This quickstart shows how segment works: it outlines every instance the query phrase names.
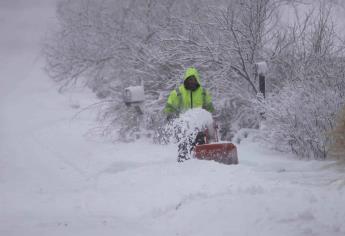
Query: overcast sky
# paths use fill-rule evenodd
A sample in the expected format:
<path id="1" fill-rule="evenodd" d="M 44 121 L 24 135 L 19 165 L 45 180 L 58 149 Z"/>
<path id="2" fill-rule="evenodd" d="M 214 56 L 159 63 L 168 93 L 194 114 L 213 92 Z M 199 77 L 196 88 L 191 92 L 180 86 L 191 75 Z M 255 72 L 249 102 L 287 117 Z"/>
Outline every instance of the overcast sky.
<path id="1" fill-rule="evenodd" d="M 31 64 L 35 61 L 35 57 L 38 57 L 40 48 L 40 43 L 47 29 L 52 26 L 55 18 L 55 5 L 58 0 L 0 0 L 0 95 L 8 92 L 15 87 L 16 82 L 24 78 L 30 68 Z M 333 15 L 337 22 L 337 29 L 338 33 L 342 32 L 345 36 L 345 0 L 341 0 L 342 6 L 336 7 Z M 281 14 L 288 18 L 287 14 Z"/>
<path id="2" fill-rule="evenodd" d="M 38 57 L 41 40 L 49 26 L 54 21 L 55 9 L 55 4 L 56 0 L 0 0 L 0 96 L 14 88 L 17 82 L 25 77 L 36 58 Z"/>
<path id="3" fill-rule="evenodd" d="M 48 24 L 54 16 L 55 12 L 55 0 L 0 0 L 0 48 L 1 52 L 12 50 L 16 51 L 28 46 L 35 46 L 37 43 Z"/>

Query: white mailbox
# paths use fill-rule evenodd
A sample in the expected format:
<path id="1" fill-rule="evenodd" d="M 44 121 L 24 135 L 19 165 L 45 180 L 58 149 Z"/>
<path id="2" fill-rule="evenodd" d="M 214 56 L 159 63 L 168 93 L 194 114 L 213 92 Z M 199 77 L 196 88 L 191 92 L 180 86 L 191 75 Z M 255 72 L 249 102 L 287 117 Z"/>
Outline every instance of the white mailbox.
<path id="1" fill-rule="evenodd" d="M 260 62 L 255 63 L 255 69 L 257 74 L 260 75 L 264 75 L 266 74 L 268 70 L 268 66 L 266 62 L 264 61 Z"/>
<path id="2" fill-rule="evenodd" d="M 145 101 L 145 97 L 144 86 L 131 86 L 126 88 L 125 87 L 124 94 L 124 101 L 126 104 L 141 103 Z"/>

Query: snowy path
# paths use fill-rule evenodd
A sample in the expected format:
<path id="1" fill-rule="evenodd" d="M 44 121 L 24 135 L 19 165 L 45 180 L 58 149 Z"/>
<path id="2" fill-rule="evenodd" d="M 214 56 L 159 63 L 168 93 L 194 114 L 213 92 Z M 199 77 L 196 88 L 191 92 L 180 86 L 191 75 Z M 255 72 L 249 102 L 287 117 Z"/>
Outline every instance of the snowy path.
<path id="1" fill-rule="evenodd" d="M 345 235 L 345 182 L 344 169 L 337 170 L 330 162 L 298 161 L 264 149 L 247 139 L 239 145 L 240 164 L 236 166 L 226 166 L 214 162 L 191 160 L 182 164 L 175 163 L 176 151 L 175 146 L 159 146 L 143 140 L 132 144 L 111 144 L 85 134 L 93 124 L 92 116 L 84 114 L 75 119 L 76 105 L 85 106 L 93 102 L 92 94 L 77 93 L 57 94 L 56 87 L 41 70 L 43 63 L 37 56 L 37 48 L 26 50 L 24 59 L 21 53 L 11 52 L 11 62 L 6 60 L 6 55 L 0 57 L 0 61 L 8 61 L 8 67 L 1 72 L 1 88 L 6 90 L 1 93 L 0 106 L 0 235 L 74 235 L 203 235 L 335 235 Z M 11 78 L 9 83 L 2 78 Z"/>
<path id="2" fill-rule="evenodd" d="M 72 119 L 77 111 L 72 105 L 79 104 L 83 106 L 92 102 L 91 96 L 82 94 L 62 95 L 58 94 L 55 87 L 40 70 L 41 62 L 37 62 L 27 79 L 21 82 L 13 92 L 2 99 L 0 159 L 0 235 L 168 235 L 345 235 L 345 188 L 341 181 L 344 175 L 333 168 L 326 167 L 330 162 L 300 161 L 279 156 L 272 152 L 263 149 L 246 139 L 239 147 L 240 166 L 227 166 L 213 162 L 192 160 L 181 164 L 175 162 L 176 150 L 174 146 L 159 146 L 143 141 L 132 144 L 114 144 L 102 142 L 98 137 L 91 138 L 84 135 L 91 126 L 93 118 L 83 114 L 76 119 Z"/>

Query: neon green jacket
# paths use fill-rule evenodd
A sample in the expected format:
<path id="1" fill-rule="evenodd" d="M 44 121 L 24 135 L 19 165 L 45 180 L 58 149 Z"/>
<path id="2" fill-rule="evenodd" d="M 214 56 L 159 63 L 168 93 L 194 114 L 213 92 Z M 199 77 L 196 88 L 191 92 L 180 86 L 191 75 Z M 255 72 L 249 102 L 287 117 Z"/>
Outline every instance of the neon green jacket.
<path id="1" fill-rule="evenodd" d="M 179 86 L 178 90 L 173 90 L 170 94 L 167 101 L 164 111 L 167 115 L 174 114 L 178 115 L 189 109 L 194 108 L 198 108 L 200 107 L 212 113 L 214 110 L 211 97 L 207 90 L 201 87 L 200 77 L 198 71 L 192 67 L 187 69 L 184 76 L 184 81 L 190 76 L 194 75 L 200 85 L 198 89 L 194 91 L 187 90 L 183 84 Z"/>

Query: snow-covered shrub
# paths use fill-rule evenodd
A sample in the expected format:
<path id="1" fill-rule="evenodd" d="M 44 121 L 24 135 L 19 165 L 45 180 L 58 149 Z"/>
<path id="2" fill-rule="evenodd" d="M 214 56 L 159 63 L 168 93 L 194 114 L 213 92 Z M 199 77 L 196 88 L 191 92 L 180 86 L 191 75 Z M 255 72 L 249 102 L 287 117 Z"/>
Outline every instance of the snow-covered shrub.
<path id="1" fill-rule="evenodd" d="M 258 128 L 260 120 L 260 113 L 256 111 L 256 103 L 254 102 L 255 96 L 254 96 L 237 86 L 233 86 L 230 90 L 225 99 L 222 99 L 218 104 L 217 110 L 219 111 L 217 115 L 217 122 L 220 127 L 220 134 L 222 140 L 227 140 L 231 141 L 236 132 L 243 128 Z"/>
<path id="2" fill-rule="evenodd" d="M 136 85 L 138 80 L 144 81 L 147 101 L 146 120 L 149 127 L 155 129 L 162 124 L 157 118 L 157 111 L 161 112 L 168 94 L 181 80 L 185 67 L 196 66 L 201 72 L 204 85 L 209 89 L 214 98 L 215 106 L 219 102 L 220 113 L 225 114 L 226 106 L 222 106 L 224 99 L 237 106 L 232 107 L 232 114 L 237 114 L 230 123 L 241 123 L 245 126 L 248 120 L 244 110 L 250 108 L 246 105 L 256 93 L 255 78 L 252 72 L 252 66 L 262 47 L 261 38 L 266 34 L 265 25 L 271 18 L 272 9 L 270 0 L 250 1 L 216 1 L 211 0 L 197 1 L 159 1 L 123 0 L 113 1 L 79 0 L 73 1 L 63 0 L 58 3 L 57 14 L 59 25 L 45 45 L 44 50 L 47 62 L 46 68 L 50 76 L 63 86 L 82 79 L 95 92 L 100 99 L 111 99 L 112 103 L 105 103 L 101 110 L 102 123 L 107 131 L 116 123 L 125 125 L 122 130 L 128 130 L 126 123 L 132 117 L 130 109 L 122 108 L 120 90 L 128 86 Z M 241 92 L 231 88 L 236 87 L 243 87 Z M 227 122 L 223 114 L 223 125 Z M 122 109 L 113 109 L 118 106 Z"/>
<path id="3" fill-rule="evenodd" d="M 327 158 L 330 150 L 331 138 L 329 134 L 335 125 L 336 115 L 344 104 L 345 94 L 345 81 L 344 74 L 345 63 L 344 59 L 328 57 L 317 61 L 316 65 L 308 61 L 308 65 L 305 65 L 300 68 L 303 72 L 300 78 L 294 78 L 284 83 L 283 87 L 276 92 L 270 94 L 264 101 L 258 102 L 258 107 L 262 107 L 266 118 L 264 132 L 269 141 L 274 144 L 277 149 L 285 151 L 290 151 L 301 157 L 320 159 Z"/>
<path id="4" fill-rule="evenodd" d="M 275 22 L 277 18 L 274 12 L 276 8 L 276 2 L 268 0 L 260 0 L 256 1 L 248 0 L 242 1 L 235 0 L 228 1 L 224 4 L 211 4 L 204 8 L 202 6 L 187 17 L 180 17 L 179 20 L 182 21 L 188 30 L 178 34 L 172 32 L 164 42 L 168 42 L 163 52 L 170 61 L 179 61 L 184 65 L 194 65 L 200 69 L 202 75 L 204 75 L 206 87 L 211 91 L 218 115 L 218 122 L 221 128 L 221 135 L 223 139 L 230 139 L 239 128 L 250 128 L 257 127 L 259 122 L 258 115 L 254 110 L 252 101 L 258 92 L 257 79 L 254 73 L 254 65 L 257 60 L 261 60 L 265 54 L 263 48 L 271 45 L 272 38 L 271 28 L 272 22 Z"/>
<path id="5" fill-rule="evenodd" d="M 93 105 L 90 109 L 94 109 L 98 114 L 97 119 L 98 123 L 96 127 L 92 129 L 93 134 L 95 134 L 109 138 L 112 141 L 118 141 L 116 140 L 127 142 L 137 139 L 138 134 L 141 126 L 142 116 L 139 116 L 137 109 L 133 106 L 127 106 L 123 104 L 115 102 L 110 99 L 108 100 L 104 100 L 97 104 Z"/>
<path id="6" fill-rule="evenodd" d="M 276 148 L 282 151 L 290 151 L 301 157 L 320 159 L 325 159 L 328 154 L 331 142 L 329 134 L 335 124 L 336 114 L 343 102 L 343 97 L 331 87 L 327 87 L 318 82 L 299 82 L 286 85 L 278 94 L 270 96 L 262 103 L 265 109 L 265 116 L 266 118 L 264 131 L 268 140 L 275 145 Z"/>
<path id="7" fill-rule="evenodd" d="M 138 128 L 136 113 L 133 109 L 124 106 L 122 99 L 122 90 L 129 86 L 137 85 L 139 81 L 144 81 L 147 103 L 145 120 L 149 120 L 148 124 L 151 128 L 157 125 L 151 123 L 156 121 L 155 115 L 158 107 L 162 110 L 161 94 L 167 94 L 170 89 L 175 86 L 176 77 L 180 68 L 177 62 L 165 60 L 159 53 L 160 46 L 158 36 L 167 26 L 170 15 L 169 11 L 173 4 L 169 1 L 140 1 L 136 0 L 130 1 L 123 0 L 115 1 L 78 0 L 74 1 L 62 0 L 57 7 L 58 27 L 50 35 L 45 44 L 43 51 L 46 58 L 46 69 L 51 78 L 58 82 L 62 87 L 73 84 L 77 81 L 83 81 L 85 85 L 91 88 L 100 99 L 107 99 L 98 108 L 100 119 L 101 133 L 113 137 L 118 136 L 123 137 L 126 130 L 130 133 L 136 133 Z M 120 126 L 119 136 L 112 134 L 118 131 Z"/>
<path id="8" fill-rule="evenodd" d="M 329 156 L 331 140 L 329 133 L 335 126 L 336 115 L 344 103 L 345 85 L 345 56 L 341 42 L 337 40 L 331 16 L 330 8 L 321 6 L 317 14 L 307 13 L 304 20 L 287 31 L 285 35 L 286 43 L 283 50 L 271 60 L 271 77 L 276 76 L 273 81 L 275 87 L 269 94 L 266 100 L 258 102 L 258 108 L 262 107 L 266 118 L 264 132 L 269 141 L 273 143 L 278 150 L 291 151 L 300 157 L 323 159 Z"/>
<path id="9" fill-rule="evenodd" d="M 98 122 L 97 133 L 101 135 L 109 138 L 113 141 L 121 141 L 128 142 L 136 140 L 143 137 L 152 138 L 157 143 L 167 143 L 166 137 L 164 134 L 165 116 L 159 111 L 153 109 L 145 110 L 148 105 L 147 103 L 126 105 L 124 103 L 111 100 L 105 100 L 95 106 L 98 114 Z"/>
<path id="10" fill-rule="evenodd" d="M 185 67 L 194 66 L 200 70 L 203 86 L 209 90 L 219 114 L 219 121 L 223 138 L 229 139 L 235 131 L 241 128 L 250 128 L 257 127 L 260 118 L 252 101 L 256 98 L 258 83 L 253 64 L 259 60 L 269 60 L 272 71 L 268 77 L 271 86 L 270 91 L 279 90 L 287 81 L 302 80 L 305 76 L 304 68 L 308 61 L 303 55 L 303 50 L 313 50 L 319 54 L 327 53 L 331 43 L 329 35 L 330 29 L 321 24 L 311 37 L 300 37 L 305 39 L 302 43 L 295 43 L 305 28 L 303 22 L 299 28 L 285 31 L 274 27 L 278 19 L 276 10 L 283 1 L 267 0 L 222 1 L 206 0 L 201 1 L 165 0 L 159 1 L 143 0 L 107 0 L 103 1 L 89 0 L 61 0 L 57 7 L 58 27 L 51 33 L 43 51 L 47 61 L 46 68 L 50 76 L 63 86 L 81 80 L 96 93 L 99 98 L 111 102 L 100 103 L 100 122 L 105 134 L 112 134 L 120 130 L 120 136 L 124 136 L 122 131 L 127 131 L 131 134 L 137 133 L 139 129 L 155 130 L 155 137 L 160 137 L 165 116 L 161 113 L 169 93 L 181 81 Z M 134 109 L 124 106 L 121 91 L 128 86 L 138 85 L 139 81 L 144 81 L 146 96 L 144 115 L 138 120 Z M 306 40 L 313 42 L 305 44 Z"/>

